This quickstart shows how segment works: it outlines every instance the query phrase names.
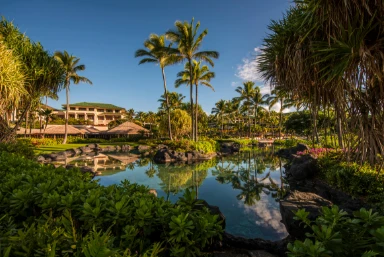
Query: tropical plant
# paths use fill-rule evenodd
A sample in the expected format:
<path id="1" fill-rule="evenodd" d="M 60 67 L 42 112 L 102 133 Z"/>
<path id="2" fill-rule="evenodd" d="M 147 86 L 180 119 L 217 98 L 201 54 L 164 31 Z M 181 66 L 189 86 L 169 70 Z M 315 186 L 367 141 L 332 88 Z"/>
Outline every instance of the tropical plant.
<path id="1" fill-rule="evenodd" d="M 167 89 L 166 81 L 165 72 L 164 70 L 166 66 L 170 65 L 176 62 L 174 52 L 175 54 L 175 50 L 171 48 L 172 44 L 166 45 L 166 40 L 164 35 L 151 34 L 149 38 L 144 43 L 144 45 L 147 50 L 143 49 L 140 49 L 135 52 L 135 57 L 144 57 L 140 60 L 139 64 L 150 63 L 155 63 L 159 65 L 161 69 L 162 73 L 164 92 L 163 96 L 165 96 L 166 104 L 166 108 L 168 117 L 168 121 L 167 125 L 169 138 L 172 140 L 173 139 L 172 135 L 171 124 L 171 116 L 169 106 L 169 97 Z"/>
<path id="2" fill-rule="evenodd" d="M 246 108 L 248 116 L 248 122 L 249 132 L 248 137 L 251 137 L 251 120 L 250 122 L 251 114 L 251 110 L 253 101 L 252 100 L 255 95 L 256 90 L 254 86 L 256 84 L 255 83 L 251 81 L 248 81 L 243 83 L 243 87 L 237 87 L 235 91 L 241 95 L 237 98 L 240 101 L 242 101 L 244 107 Z"/>
<path id="3" fill-rule="evenodd" d="M 183 101 L 185 97 L 181 94 L 176 92 L 168 92 L 168 102 L 170 110 L 175 110 L 173 109 L 181 108 Z M 161 95 L 161 98 L 157 101 L 161 103 L 160 110 L 166 110 L 167 106 L 166 97 L 163 95 Z"/>
<path id="4" fill-rule="evenodd" d="M 198 141 L 198 112 L 199 114 L 198 105 L 198 86 L 203 85 L 210 88 L 214 91 L 214 89 L 210 83 L 210 80 L 215 77 L 215 73 L 210 71 L 207 65 L 200 66 L 202 61 L 198 62 L 194 59 L 190 68 L 190 63 L 186 63 L 184 70 L 177 74 L 178 79 L 175 82 L 175 87 L 177 88 L 181 85 L 185 84 L 191 86 L 192 82 L 195 87 L 195 117 L 194 122 L 195 130 L 195 140 Z M 190 76 L 192 75 L 192 79 Z M 191 73 L 192 70 L 192 74 Z"/>
<path id="5" fill-rule="evenodd" d="M 65 132 L 64 137 L 63 144 L 66 144 L 67 142 L 69 111 L 70 110 L 69 103 L 69 91 L 70 83 L 79 84 L 80 82 L 87 83 L 92 85 L 92 82 L 87 78 L 76 74 L 80 71 L 84 71 L 86 67 L 82 64 L 78 64 L 80 59 L 73 55 L 69 55 L 67 51 L 62 52 L 56 51 L 54 56 L 56 60 L 60 63 L 61 67 L 65 70 L 65 78 L 66 100 L 66 112 L 65 121 L 66 119 L 65 128 Z"/>
<path id="6" fill-rule="evenodd" d="M 224 127 L 223 117 L 225 113 L 226 109 L 226 101 L 221 99 L 216 103 L 215 104 L 216 107 L 212 108 L 212 109 L 211 113 L 215 115 L 216 118 L 220 121 L 221 133 L 221 137 L 223 137 L 223 133 Z"/>
<path id="7" fill-rule="evenodd" d="M 200 22 L 197 22 L 194 26 L 194 19 L 189 23 L 186 21 L 183 22 L 179 21 L 175 21 L 175 29 L 166 32 L 166 37 L 177 44 L 177 47 L 179 59 L 178 61 L 185 60 L 189 63 L 190 93 L 191 113 L 192 127 L 192 133 L 191 137 L 195 140 L 196 139 L 196 135 L 194 123 L 194 116 L 193 85 L 193 66 L 192 64 L 193 60 L 200 60 L 208 62 L 211 66 L 215 66 L 211 58 L 219 58 L 219 53 L 215 51 L 199 51 L 203 40 L 208 33 L 208 30 L 206 29 L 200 34 L 198 36 L 198 30 L 200 26 Z"/>
<path id="8" fill-rule="evenodd" d="M 176 109 L 171 112 L 171 124 L 174 134 L 175 138 L 179 138 L 188 135 L 188 131 L 190 131 L 190 127 L 192 126 L 189 114 L 185 111 L 180 109 Z M 160 129 L 164 127 L 166 127 L 163 119 L 160 124 Z"/>

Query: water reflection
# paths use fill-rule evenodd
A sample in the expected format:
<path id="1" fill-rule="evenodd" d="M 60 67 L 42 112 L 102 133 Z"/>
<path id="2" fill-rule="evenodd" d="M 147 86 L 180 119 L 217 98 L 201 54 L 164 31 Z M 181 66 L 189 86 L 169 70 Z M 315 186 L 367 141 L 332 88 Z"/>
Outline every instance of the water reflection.
<path id="1" fill-rule="evenodd" d="M 264 149 L 259 149 L 252 151 L 242 152 L 236 155 L 212 160 L 196 164 L 156 164 L 149 158 L 142 158 L 134 160 L 128 158 L 124 164 L 124 171 L 120 172 L 116 169 L 114 173 L 103 174 L 104 176 L 96 177 L 102 185 L 118 184 L 125 179 L 141 184 L 147 185 L 148 187 L 157 191 L 158 197 L 163 197 L 168 200 L 174 202 L 182 195 L 184 190 L 188 188 L 194 190 L 197 198 L 206 200 L 210 204 L 218 206 L 226 217 L 226 231 L 235 235 L 250 238 L 258 237 L 271 240 L 279 240 L 287 235 L 284 225 L 280 222 L 281 218 L 279 208 L 278 199 L 284 194 L 285 188 L 282 177 L 283 172 L 282 161 L 274 155 L 272 151 Z M 128 164 L 128 160 L 133 161 Z"/>

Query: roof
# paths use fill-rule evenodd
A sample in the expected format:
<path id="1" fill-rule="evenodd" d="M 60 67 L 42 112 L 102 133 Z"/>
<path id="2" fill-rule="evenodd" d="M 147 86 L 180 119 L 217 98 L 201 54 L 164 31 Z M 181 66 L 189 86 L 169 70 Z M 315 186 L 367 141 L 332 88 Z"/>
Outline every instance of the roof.
<path id="1" fill-rule="evenodd" d="M 65 125 L 52 125 L 46 128 L 45 134 L 65 134 Z M 84 134 L 83 132 L 71 125 L 68 125 L 68 129 L 67 134 L 74 135 Z"/>
<path id="2" fill-rule="evenodd" d="M 140 134 L 140 131 L 144 130 L 147 133 L 150 131 L 134 123 L 128 121 L 123 123 L 118 126 L 107 131 L 106 133 L 111 134 Z"/>
<path id="3" fill-rule="evenodd" d="M 124 108 L 116 106 L 112 104 L 101 103 L 85 102 L 78 102 L 80 103 L 69 104 L 69 106 L 87 107 L 101 108 L 114 109 L 124 109 Z M 64 103 L 62 106 L 66 106 Z"/>

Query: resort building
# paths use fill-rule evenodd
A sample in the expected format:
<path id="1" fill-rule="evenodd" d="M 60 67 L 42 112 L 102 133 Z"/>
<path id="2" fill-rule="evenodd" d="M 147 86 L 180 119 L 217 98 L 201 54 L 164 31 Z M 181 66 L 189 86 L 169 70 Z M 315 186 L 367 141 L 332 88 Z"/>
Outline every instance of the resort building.
<path id="1" fill-rule="evenodd" d="M 79 103 L 70 104 L 69 117 L 70 118 L 78 119 L 89 120 L 95 125 L 106 125 L 110 122 L 114 120 L 121 119 L 125 118 L 126 112 L 124 108 L 116 106 L 112 104 L 99 103 L 81 102 Z M 65 119 L 65 111 L 67 105 L 63 104 L 63 110 L 57 111 L 53 112 L 60 118 Z"/>

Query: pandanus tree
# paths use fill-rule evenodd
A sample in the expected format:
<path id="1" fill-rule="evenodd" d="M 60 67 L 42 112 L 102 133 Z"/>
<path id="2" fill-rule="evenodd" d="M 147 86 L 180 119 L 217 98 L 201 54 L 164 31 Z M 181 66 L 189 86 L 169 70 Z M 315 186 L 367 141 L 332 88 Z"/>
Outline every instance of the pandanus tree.
<path id="1" fill-rule="evenodd" d="M 337 129 L 340 147 L 346 146 L 350 148 L 345 153 L 347 159 L 353 157 L 361 162 L 368 161 L 372 164 L 380 161 L 380 156 L 384 155 L 384 95 L 384 49 L 382 43 L 384 39 L 384 28 L 381 23 L 384 15 L 384 5 L 382 1 L 348 1 L 326 0 L 322 1 L 309 0 L 305 1 L 296 1 L 297 5 L 289 10 L 281 21 L 273 21 L 269 27 L 272 32 L 264 41 L 264 48 L 260 60 L 259 70 L 263 75 L 264 79 L 274 86 L 282 87 L 293 96 L 306 100 L 311 108 L 314 123 L 317 119 L 317 112 L 321 106 L 331 106 L 335 109 L 337 122 Z M 356 136 L 344 136 L 352 133 Z"/>
<path id="2" fill-rule="evenodd" d="M 80 58 L 69 54 L 67 51 L 62 52 L 60 51 L 56 51 L 54 57 L 58 61 L 65 72 L 65 81 L 64 86 L 66 90 L 66 104 L 65 127 L 65 133 L 64 137 L 63 144 L 66 144 L 67 140 L 68 129 L 69 109 L 70 109 L 69 104 L 69 93 L 70 83 L 77 84 L 81 82 L 91 84 L 92 86 L 92 82 L 88 78 L 78 75 L 78 71 L 84 71 L 86 67 L 82 64 L 79 64 Z"/>
<path id="3" fill-rule="evenodd" d="M 243 87 L 238 87 L 236 88 L 236 92 L 240 94 L 240 95 L 237 99 L 242 102 L 247 111 L 248 117 L 249 135 L 247 136 L 251 137 L 251 122 L 250 117 L 251 119 L 251 114 L 253 102 L 252 100 L 255 94 L 255 86 L 254 88 L 255 83 L 251 81 L 248 81 L 243 83 Z"/>
<path id="4" fill-rule="evenodd" d="M 193 60 L 191 68 L 189 62 L 185 64 L 185 69 L 177 74 L 178 79 L 175 82 L 175 87 L 177 88 L 181 85 L 188 85 L 191 87 L 193 84 L 195 87 L 195 112 L 194 110 L 195 117 L 194 122 L 195 130 L 194 128 L 195 135 L 195 139 L 197 142 L 198 138 L 198 85 L 202 85 L 212 89 L 214 91 L 214 87 L 210 84 L 210 80 L 215 77 L 215 73 L 210 71 L 207 65 L 201 66 L 201 60 L 200 62 Z M 191 77 L 192 74 L 192 79 Z"/>
<path id="5" fill-rule="evenodd" d="M 171 126 L 171 120 L 169 106 L 169 102 L 167 86 L 165 72 L 165 67 L 175 63 L 180 59 L 175 56 L 176 50 L 171 48 L 172 44 L 171 43 L 167 45 L 166 40 L 164 35 L 151 34 L 149 38 L 144 43 L 144 47 L 147 49 L 140 49 L 135 52 L 135 57 L 144 57 L 140 60 L 139 64 L 149 63 L 153 63 L 158 64 L 161 69 L 163 82 L 165 101 L 166 99 L 166 104 L 168 119 L 168 124 L 167 122 L 168 130 L 168 135 L 171 140 L 173 140 Z"/>
<path id="6" fill-rule="evenodd" d="M 64 80 L 64 72 L 60 65 L 43 47 L 40 43 L 33 42 L 24 34 L 19 31 L 12 23 L 3 19 L 0 23 L 0 45 L 5 46 L 2 50 L 7 49 L 12 51 L 12 56 L 16 57 L 18 61 L 13 64 L 14 66 L 13 82 L 7 81 L 1 85 L 1 92 L 5 97 L 1 96 L 1 105 L 5 103 L 4 98 L 8 102 L 6 108 L 21 110 L 21 113 L 14 127 L 10 128 L 0 114 L 0 142 L 11 141 L 15 138 L 16 131 L 31 109 L 32 106 L 39 102 L 41 97 L 48 95 L 55 95 L 62 89 Z M 2 65 L 5 65 L 5 59 L 1 59 Z M 6 67 L 2 67 L 1 71 L 5 72 Z M 23 83 L 24 90 L 22 90 L 20 83 Z M 5 54 L 10 58 L 9 52 Z"/>
<path id="7" fill-rule="evenodd" d="M 191 114 L 192 124 L 194 124 L 194 116 L 193 86 L 194 84 L 192 80 L 193 78 L 193 60 L 199 60 L 207 62 L 212 66 L 214 66 L 214 61 L 213 63 L 212 58 L 218 58 L 220 54 L 216 51 L 198 51 L 201 47 L 203 40 L 208 33 L 208 30 L 206 29 L 200 34 L 198 34 L 198 30 L 200 26 L 200 22 L 194 23 L 194 18 L 190 23 L 186 21 L 183 22 L 179 21 L 175 21 L 175 28 L 166 32 L 166 37 L 177 44 L 177 48 L 179 60 L 177 61 L 185 60 L 189 64 L 190 82 L 190 92 Z M 196 126 L 192 125 L 192 137 L 195 141 L 196 136 L 195 127 Z"/>

